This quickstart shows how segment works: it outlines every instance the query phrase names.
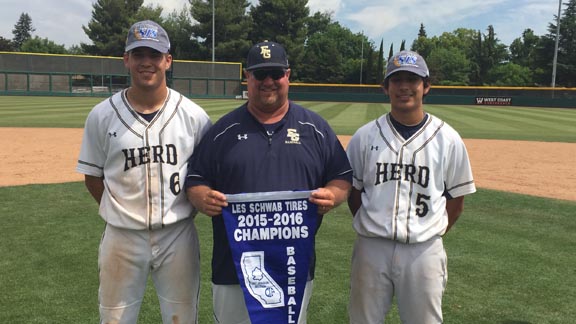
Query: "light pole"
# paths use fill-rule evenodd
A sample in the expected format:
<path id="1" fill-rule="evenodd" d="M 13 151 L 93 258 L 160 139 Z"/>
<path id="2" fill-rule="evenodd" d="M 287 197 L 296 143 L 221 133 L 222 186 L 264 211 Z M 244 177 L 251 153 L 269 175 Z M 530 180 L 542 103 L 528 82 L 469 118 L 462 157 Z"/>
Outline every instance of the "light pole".
<path id="1" fill-rule="evenodd" d="M 216 84 L 214 78 L 215 78 L 214 74 L 215 64 L 215 0 L 212 0 L 212 62 L 210 65 L 210 79 L 207 83 L 207 93 L 210 94 L 215 94 L 216 90 Z"/>
<path id="2" fill-rule="evenodd" d="M 363 74 L 363 47 L 364 41 L 363 32 L 362 30 L 361 37 L 362 42 L 361 45 L 361 58 L 360 75 L 360 84 L 362 84 Z"/>
<path id="3" fill-rule="evenodd" d="M 215 21 L 215 0 L 212 0 L 212 62 L 215 62 Z"/>
<path id="4" fill-rule="evenodd" d="M 557 60 L 559 43 L 559 39 L 560 35 L 559 36 L 560 30 L 560 20 L 561 10 L 562 0 L 559 0 L 559 5 L 558 9 L 557 22 L 556 35 L 555 46 L 553 62 L 552 80 L 551 87 L 553 88 L 555 87 L 556 79 L 556 72 Z"/>

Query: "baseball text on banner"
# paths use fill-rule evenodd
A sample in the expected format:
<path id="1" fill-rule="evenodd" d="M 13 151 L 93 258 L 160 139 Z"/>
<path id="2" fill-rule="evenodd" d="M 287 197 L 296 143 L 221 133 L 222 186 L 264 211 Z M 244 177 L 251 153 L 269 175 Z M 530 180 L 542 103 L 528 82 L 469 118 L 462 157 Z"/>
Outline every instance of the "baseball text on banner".
<path id="1" fill-rule="evenodd" d="M 223 211 L 225 226 L 240 284 L 243 290 L 247 308 L 252 324 L 267 323 L 298 323 L 310 262 L 314 247 L 314 233 L 316 232 L 317 206 L 309 202 L 310 191 L 283 191 L 273 192 L 227 195 L 228 205 Z"/>

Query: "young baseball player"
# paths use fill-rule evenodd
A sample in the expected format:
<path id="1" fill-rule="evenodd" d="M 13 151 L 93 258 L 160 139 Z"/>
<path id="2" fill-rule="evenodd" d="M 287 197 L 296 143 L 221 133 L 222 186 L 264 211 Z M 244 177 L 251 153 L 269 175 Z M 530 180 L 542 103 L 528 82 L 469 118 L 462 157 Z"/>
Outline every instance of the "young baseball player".
<path id="1" fill-rule="evenodd" d="M 193 219 L 196 211 L 187 200 L 184 188 L 184 182 L 189 158 L 203 135 L 212 124 L 203 109 L 179 93 L 167 87 L 166 72 L 171 66 L 170 42 L 166 31 L 153 21 L 141 21 L 134 24 L 128 33 L 123 61 L 130 74 L 131 87 L 115 94 L 94 107 L 87 117 L 77 169 L 85 178 L 86 187 L 99 205 L 99 213 L 106 223 L 99 249 L 99 299 L 101 323 L 136 323 L 148 276 L 152 277 L 160 303 L 163 323 L 197 323 L 197 312 L 200 267 L 198 239 Z"/>
<path id="2" fill-rule="evenodd" d="M 344 150 L 335 134 L 326 121 L 316 114 L 288 100 L 290 70 L 285 50 L 280 44 L 273 42 L 263 42 L 255 45 L 249 50 L 245 72 L 249 98 L 246 103 L 219 119 L 204 138 L 191 159 L 190 168 L 186 182 L 189 198 L 199 211 L 212 217 L 214 240 L 212 267 L 213 297 L 215 323 L 226 324 L 249 324 L 250 320 L 233 261 L 229 242 L 226 235 L 222 213 L 222 207 L 227 205 L 226 194 L 303 190 L 313 190 L 309 201 L 318 205 L 319 214 L 324 214 L 347 199 L 352 177 L 349 163 Z M 306 323 L 306 309 L 312 290 L 314 274 L 314 260 L 310 260 L 312 265 L 308 271 L 309 279 L 306 285 L 303 303 L 298 323 Z M 318 227 L 322 217 L 318 217 Z"/>
<path id="3" fill-rule="evenodd" d="M 476 191 L 465 145 L 456 131 L 443 121 L 425 112 L 423 108 L 423 98 L 430 90 L 429 70 L 423 58 L 415 52 L 403 51 L 393 56 L 388 63 L 383 87 L 391 102 L 391 111 L 362 127 L 355 133 L 347 147 L 347 153 L 353 169 L 353 186 L 348 203 L 354 217 L 353 226 L 357 234 L 352 257 L 351 282 L 349 313 L 351 324 L 382 324 L 395 294 L 402 322 L 423 324 L 442 323 L 442 297 L 447 281 L 446 255 L 443 246 L 442 238 L 459 217 L 463 209 L 464 196 Z"/>

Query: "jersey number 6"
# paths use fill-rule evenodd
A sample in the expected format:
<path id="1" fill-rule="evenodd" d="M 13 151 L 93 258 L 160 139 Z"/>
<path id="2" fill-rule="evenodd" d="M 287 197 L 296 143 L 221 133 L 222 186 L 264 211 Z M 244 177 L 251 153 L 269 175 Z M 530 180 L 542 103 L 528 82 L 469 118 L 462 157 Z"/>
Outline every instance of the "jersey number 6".
<path id="1" fill-rule="evenodd" d="M 170 189 L 172 193 L 176 196 L 181 192 L 181 188 L 179 180 L 180 179 L 179 174 L 180 173 L 174 173 L 170 178 Z"/>

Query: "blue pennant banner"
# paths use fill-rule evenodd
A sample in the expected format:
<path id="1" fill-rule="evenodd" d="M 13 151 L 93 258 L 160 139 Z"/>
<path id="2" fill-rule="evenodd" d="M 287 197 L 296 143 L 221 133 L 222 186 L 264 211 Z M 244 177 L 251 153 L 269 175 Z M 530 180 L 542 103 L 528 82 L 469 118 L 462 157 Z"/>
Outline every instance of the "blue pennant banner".
<path id="1" fill-rule="evenodd" d="M 222 210 L 228 238 L 240 284 L 243 290 L 248 311 L 252 324 L 274 323 L 281 324 L 298 323 L 310 262 L 314 248 L 314 236 L 317 224 L 317 206 L 309 202 L 310 191 L 283 191 L 273 192 L 227 195 L 228 206 Z"/>

